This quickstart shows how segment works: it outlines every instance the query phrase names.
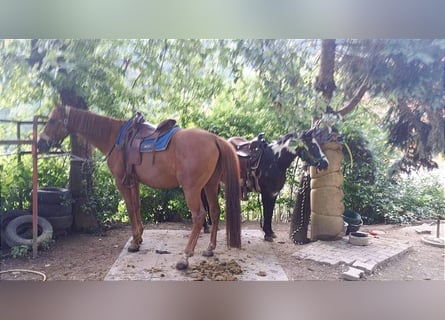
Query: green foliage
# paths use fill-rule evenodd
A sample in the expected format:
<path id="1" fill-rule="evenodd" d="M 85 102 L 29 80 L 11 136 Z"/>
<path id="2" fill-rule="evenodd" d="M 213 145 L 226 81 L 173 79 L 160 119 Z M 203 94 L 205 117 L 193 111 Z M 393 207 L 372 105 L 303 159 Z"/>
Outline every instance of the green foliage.
<path id="1" fill-rule="evenodd" d="M 143 187 L 141 191 L 141 213 L 144 220 L 150 222 L 176 222 L 192 218 L 189 211 L 181 188 L 177 188 L 169 190 L 158 190 L 146 187 Z"/>
<path id="2" fill-rule="evenodd" d="M 40 158 L 38 164 L 39 175 L 38 176 L 38 185 L 41 187 L 46 187 L 51 186 L 67 188 L 69 184 L 68 177 L 69 179 L 69 168 L 70 168 L 68 155 L 61 157 L 50 157 Z"/>
<path id="3" fill-rule="evenodd" d="M 105 223 L 108 223 L 116 221 L 124 221 L 129 218 L 118 214 L 119 203 L 122 198 L 116 187 L 114 179 L 105 162 L 103 161 L 96 161 L 94 164 L 94 187 L 89 195 L 87 195 L 88 199 L 88 207 L 92 208 L 94 212 L 97 212 L 99 220 Z"/>
<path id="4" fill-rule="evenodd" d="M 11 255 L 14 259 L 19 258 L 25 257 L 28 255 L 29 251 L 30 248 L 26 245 L 19 245 L 21 246 L 16 246 L 12 247 L 10 251 Z"/>
<path id="5" fill-rule="evenodd" d="M 22 155 L 19 162 L 17 155 L 0 158 L 0 163 L 2 167 L 0 171 L 1 179 L 1 185 L 0 183 L 3 210 L 10 210 L 20 208 L 29 208 L 30 206 L 32 187 L 32 159 L 30 155 Z M 38 185 L 41 187 L 55 186 L 56 187 L 66 187 L 68 184 L 68 174 L 69 166 L 65 158 L 47 158 L 39 159 L 38 166 L 39 171 L 38 178 Z"/>
<path id="6" fill-rule="evenodd" d="M 313 115 L 319 116 L 321 107 L 313 86 L 318 66 L 319 40 L 186 40 L 164 39 L 128 40 L 68 39 L 0 40 L 0 114 L 16 120 L 28 120 L 36 113 L 47 114 L 61 90 L 69 90 L 84 98 L 91 110 L 121 118 L 130 117 L 138 110 L 142 111 L 148 121 L 156 123 L 166 118 L 175 118 L 182 127 L 197 126 L 214 132 L 224 137 L 241 136 L 252 138 L 263 131 L 269 141 L 291 131 L 309 128 Z M 352 148 L 355 165 L 351 169 L 345 153 L 345 202 L 347 206 L 362 213 L 370 222 L 395 221 L 410 211 L 419 217 L 443 207 L 434 207 L 427 195 L 433 194 L 440 200 L 442 187 L 426 180 L 418 184 L 422 187 L 411 191 L 413 182 L 403 179 L 392 181 L 386 176 L 386 169 L 397 154 L 388 150 L 385 144 L 387 129 L 382 126 L 382 116 L 391 104 L 396 111 L 392 120 L 397 120 L 400 102 L 415 104 L 418 114 L 427 115 L 432 127 L 426 139 L 433 152 L 443 152 L 444 138 L 436 134 L 442 128 L 436 111 L 443 107 L 443 62 L 444 40 L 404 40 L 391 39 L 387 40 L 337 40 L 336 90 L 332 106 L 337 109 L 351 99 L 361 85 L 366 83 L 371 103 L 361 109 L 362 118 L 349 115 L 342 132 Z M 0 158 L 1 192 L 3 209 L 10 209 L 28 205 L 31 186 L 31 158 L 23 155 L 21 163 L 14 157 Z M 96 162 L 94 174 L 94 188 L 88 194 L 89 203 L 97 210 L 100 219 L 105 222 L 128 220 L 123 201 L 105 164 Z M 171 191 L 155 190 L 143 187 L 141 191 L 143 216 L 145 221 L 168 221 L 190 218 L 181 189 Z M 41 158 L 39 162 L 39 186 L 68 186 L 69 166 L 68 158 Z M 279 203 L 291 211 L 296 182 L 292 171 L 288 176 L 288 182 L 280 196 Z M 251 200 L 242 204 L 245 215 L 255 219 L 260 215 L 260 208 L 253 194 Z M 0 140 L 14 136 L 14 128 L 5 129 L 1 123 Z M 69 149 L 67 140 L 64 148 Z"/>
<path id="7" fill-rule="evenodd" d="M 30 157 L 23 157 L 22 161 L 18 161 L 17 156 L 12 156 L 7 158 L 1 158 L 3 168 L 0 172 L 1 178 L 0 193 L 2 197 L 2 202 L 3 210 L 10 210 L 19 208 L 21 209 L 29 207 L 31 190 L 32 190 L 32 166 Z"/>
<path id="8" fill-rule="evenodd" d="M 385 120 L 389 130 L 389 142 L 396 148 L 403 151 L 402 163 L 405 171 L 421 167 L 432 168 L 437 165 L 431 159 L 434 154 L 443 153 L 445 149 L 444 121 L 442 115 L 444 97 L 443 58 L 445 43 L 443 39 L 375 39 L 371 40 L 346 40 L 338 42 L 338 65 L 340 76 L 336 84 L 346 99 L 350 99 L 360 86 L 365 86 L 370 97 L 374 98 L 378 97 L 386 99 L 386 105 L 393 107 L 386 110 L 389 114 Z"/>
<path id="9" fill-rule="evenodd" d="M 344 159 L 342 167 L 344 176 L 343 191 L 345 196 L 344 200 L 345 208 L 364 214 L 365 222 L 368 222 L 373 214 L 372 210 L 374 209 L 373 200 L 373 190 L 376 181 L 377 169 L 377 164 L 373 154 L 369 148 L 369 144 L 361 132 L 354 128 L 346 128 L 342 132 L 343 141 L 345 145 L 343 149 L 343 155 Z M 350 155 L 347 151 L 348 146 L 352 155 L 352 159 L 350 159 Z"/>
<path id="10" fill-rule="evenodd" d="M 443 215 L 445 211 L 445 187 L 441 184 L 437 173 L 429 171 L 424 171 L 412 175 L 400 177 L 393 182 L 392 191 L 396 192 L 391 197 L 391 204 L 392 208 L 388 208 L 385 213 L 385 221 L 391 223 L 407 223 L 418 220 L 427 219 L 435 219 L 439 215 Z"/>
<path id="11" fill-rule="evenodd" d="M 54 244 L 55 240 L 51 239 L 47 239 L 41 243 L 39 247 L 40 249 L 45 251 L 50 249 L 52 244 Z"/>
<path id="12" fill-rule="evenodd" d="M 371 113 L 356 113 L 344 124 L 341 132 L 344 139 L 352 151 L 354 165 L 351 169 L 349 155 L 344 148 L 343 166 L 344 178 L 343 190 L 345 195 L 344 202 L 346 208 L 360 213 L 367 224 L 380 223 L 406 223 L 418 220 L 435 218 L 437 214 L 445 211 L 445 187 L 440 184 L 438 174 L 433 171 L 420 172 L 409 176 L 404 175 L 394 178 L 387 174 L 388 164 L 399 156 L 390 150 L 383 142 L 385 138 L 385 131 L 381 129 L 376 130 L 381 124 L 379 115 Z"/>

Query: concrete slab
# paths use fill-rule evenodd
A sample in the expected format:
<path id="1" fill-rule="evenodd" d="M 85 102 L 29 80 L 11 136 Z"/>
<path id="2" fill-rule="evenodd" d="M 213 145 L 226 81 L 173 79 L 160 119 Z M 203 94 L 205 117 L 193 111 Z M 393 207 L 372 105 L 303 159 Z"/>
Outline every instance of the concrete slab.
<path id="1" fill-rule="evenodd" d="M 370 237 L 368 246 L 358 246 L 348 243 L 349 237 L 345 237 L 341 240 L 337 241 L 319 241 L 308 244 L 301 250 L 291 255 L 301 259 L 307 259 L 322 263 L 326 263 L 332 265 L 344 264 L 364 271 L 365 273 L 370 274 L 379 266 L 383 265 L 391 259 L 403 254 L 410 250 L 413 246 L 408 242 L 390 238 Z"/>
<path id="2" fill-rule="evenodd" d="M 264 234 L 259 230 L 242 230 L 242 249 L 231 249 L 226 246 L 225 230 L 219 230 L 218 235 L 218 245 L 215 251 L 215 257 L 207 258 L 201 255 L 209 243 L 209 234 L 201 234 L 195 249 L 195 255 L 189 259 L 189 269 L 185 271 L 178 271 L 175 267 L 176 263 L 182 255 L 183 250 L 187 242 L 190 231 L 186 230 L 144 230 L 143 241 L 139 253 L 128 253 L 127 249 L 130 239 L 106 276 L 104 280 L 139 280 L 184 281 L 197 280 L 190 270 L 204 261 L 218 261 L 222 262 L 234 260 L 241 266 L 242 274 L 236 275 L 238 281 L 258 281 L 289 280 L 273 252 L 272 244 L 262 240 Z"/>
<path id="3" fill-rule="evenodd" d="M 415 228 L 416 233 L 419 234 L 431 234 L 432 230 L 432 225 L 430 224 L 425 223 Z"/>
<path id="4" fill-rule="evenodd" d="M 343 279 L 353 281 L 360 280 L 364 272 L 363 270 L 352 267 L 349 267 L 347 271 L 343 272 L 342 275 Z"/>

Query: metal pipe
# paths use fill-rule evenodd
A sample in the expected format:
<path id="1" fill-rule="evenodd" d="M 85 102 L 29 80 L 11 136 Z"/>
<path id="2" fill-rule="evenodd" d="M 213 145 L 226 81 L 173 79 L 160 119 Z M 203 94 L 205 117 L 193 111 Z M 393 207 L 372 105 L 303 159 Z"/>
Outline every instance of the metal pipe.
<path id="1" fill-rule="evenodd" d="M 22 209 L 23 209 L 23 190 L 21 189 L 19 189 L 19 208 Z M 18 140 L 21 140 L 21 127 L 19 122 L 17 122 L 16 131 L 16 136 Z M 20 165 L 21 163 L 21 153 L 20 155 L 21 149 L 21 145 L 17 145 L 17 164 Z"/>
<path id="2" fill-rule="evenodd" d="M 33 143 L 33 141 L 29 140 L 0 140 L 0 145 L 22 145 L 26 144 L 28 145 Z"/>
<path id="3" fill-rule="evenodd" d="M 37 258 L 37 253 L 38 247 L 37 249 L 38 226 L 38 201 L 37 192 L 38 182 L 37 159 L 37 138 L 38 116 L 34 116 L 33 127 L 33 140 L 32 149 L 33 175 L 32 179 L 33 185 L 32 200 L 33 198 L 32 205 L 32 215 L 33 243 L 32 241 L 33 258 Z"/>

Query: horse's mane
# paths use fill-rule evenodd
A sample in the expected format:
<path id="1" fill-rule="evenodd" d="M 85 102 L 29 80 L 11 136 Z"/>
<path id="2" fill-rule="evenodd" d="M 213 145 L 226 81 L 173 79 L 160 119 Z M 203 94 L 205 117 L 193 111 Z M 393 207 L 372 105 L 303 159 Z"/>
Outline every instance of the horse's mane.
<path id="1" fill-rule="evenodd" d="M 283 144 L 292 137 L 293 137 L 294 134 L 293 133 L 289 133 L 285 135 L 280 137 L 276 140 L 273 143 L 272 141 L 272 145 L 274 143 L 279 144 Z"/>
<path id="2" fill-rule="evenodd" d="M 70 112 L 70 123 L 82 134 L 86 136 L 94 136 L 97 140 L 105 141 L 110 138 L 110 129 L 114 126 L 120 126 L 127 120 L 121 120 L 110 117 L 97 114 L 89 111 L 71 107 Z"/>

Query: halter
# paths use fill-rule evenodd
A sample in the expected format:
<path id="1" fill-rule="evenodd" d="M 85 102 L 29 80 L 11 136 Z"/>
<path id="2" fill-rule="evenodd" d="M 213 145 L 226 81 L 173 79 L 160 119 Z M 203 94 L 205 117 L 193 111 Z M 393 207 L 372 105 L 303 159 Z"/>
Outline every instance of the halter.
<path id="1" fill-rule="evenodd" d="M 58 122 L 63 124 L 64 135 L 69 133 L 68 127 L 69 117 L 71 107 L 67 106 L 62 107 L 64 108 L 60 108 L 62 119 L 52 118 L 51 117 L 48 121 L 49 123 L 54 122 Z M 40 135 L 40 139 L 42 139 L 48 142 L 52 141 L 52 138 L 48 136 L 45 132 L 41 132 Z M 54 143 L 59 144 L 59 141 Z"/>
<path id="2" fill-rule="evenodd" d="M 62 116 L 63 114 L 63 118 L 62 123 L 63 123 L 66 130 L 68 133 L 67 125 L 68 127 L 69 116 L 71 108 L 72 107 L 66 106 L 64 106 Z"/>
<path id="3" fill-rule="evenodd" d="M 62 122 L 63 126 L 63 127 L 65 131 L 64 133 L 68 134 L 69 133 L 68 126 L 69 118 L 71 107 L 67 106 L 63 106 L 65 107 L 61 108 L 62 120 L 57 120 L 60 122 Z"/>
<path id="4" fill-rule="evenodd" d="M 328 160 L 326 156 L 322 151 L 320 144 L 314 136 L 313 132 L 312 132 L 310 136 L 311 136 L 311 143 L 315 144 L 319 150 L 320 154 L 321 155 L 317 156 L 313 155 L 309 149 L 307 144 L 302 137 L 303 137 L 303 133 L 299 135 L 298 136 L 296 132 L 293 136 L 303 142 L 303 147 L 302 145 L 303 150 L 307 152 L 310 158 L 314 161 L 316 165 L 320 163 L 321 161 L 325 161 L 328 162 Z M 305 133 L 312 131 L 313 129 L 310 130 Z"/>

